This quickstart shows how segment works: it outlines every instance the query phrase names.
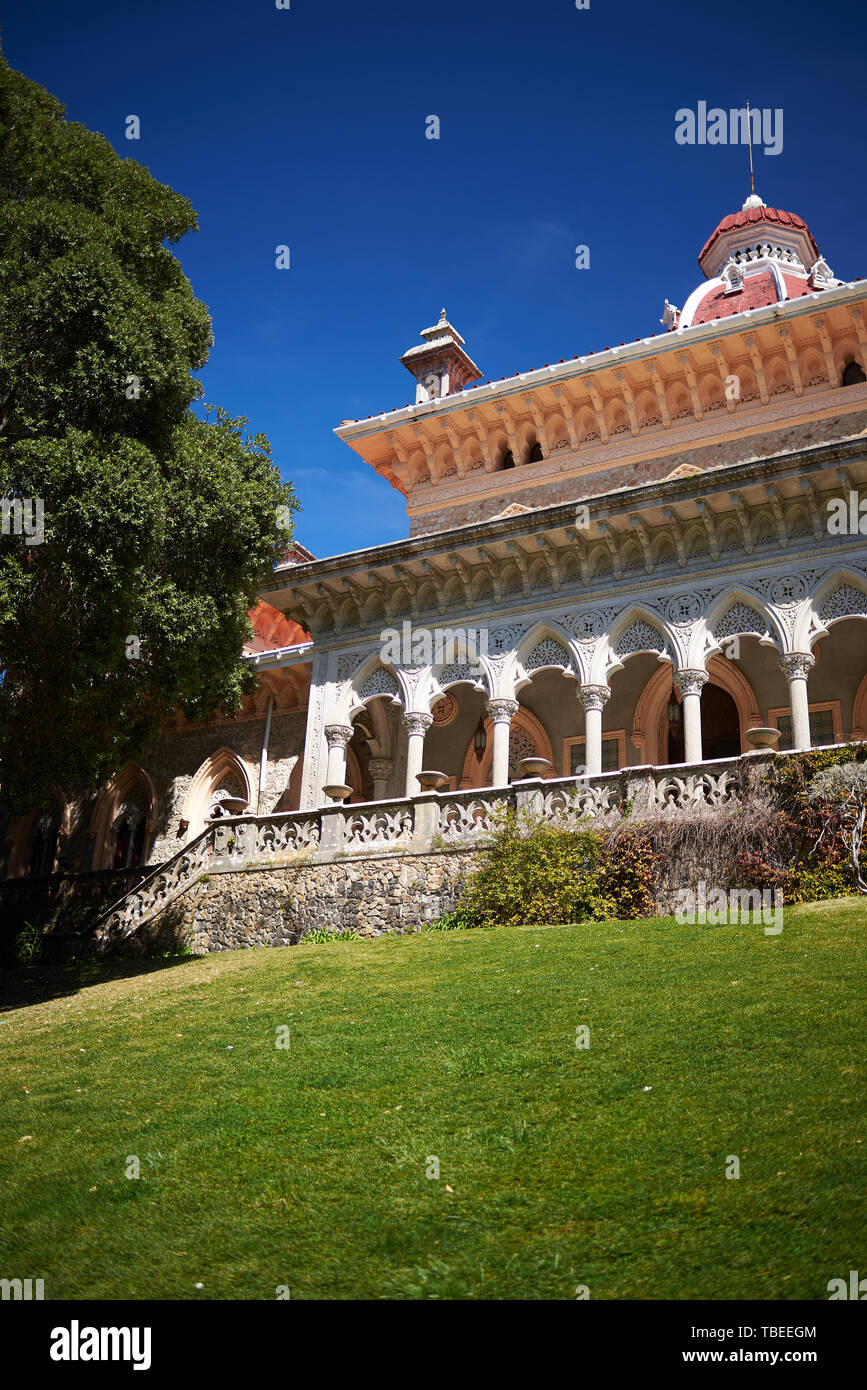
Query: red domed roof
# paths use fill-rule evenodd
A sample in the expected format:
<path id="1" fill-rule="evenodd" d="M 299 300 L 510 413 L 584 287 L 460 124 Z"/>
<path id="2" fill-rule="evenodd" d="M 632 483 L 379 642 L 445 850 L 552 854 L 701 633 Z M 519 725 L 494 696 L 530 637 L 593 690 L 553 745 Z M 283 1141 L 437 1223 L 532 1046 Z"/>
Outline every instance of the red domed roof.
<path id="1" fill-rule="evenodd" d="M 756 309 L 780 302 L 781 296 L 774 275 L 768 271 L 746 278 L 743 290 L 733 295 L 729 294 L 725 286 L 709 287 L 704 295 L 695 306 L 690 316 L 690 325 L 696 325 L 739 314 L 749 309 Z M 811 293 L 813 288 L 806 280 L 783 274 L 787 297 L 791 299 Z"/>
<path id="2" fill-rule="evenodd" d="M 819 256 L 818 248 L 804 220 L 796 214 L 762 205 L 757 207 L 744 208 L 723 218 L 702 249 L 698 259 L 700 267 L 705 257 L 720 236 L 730 231 L 767 222 L 799 231 L 807 236 L 814 253 L 814 260 Z"/>

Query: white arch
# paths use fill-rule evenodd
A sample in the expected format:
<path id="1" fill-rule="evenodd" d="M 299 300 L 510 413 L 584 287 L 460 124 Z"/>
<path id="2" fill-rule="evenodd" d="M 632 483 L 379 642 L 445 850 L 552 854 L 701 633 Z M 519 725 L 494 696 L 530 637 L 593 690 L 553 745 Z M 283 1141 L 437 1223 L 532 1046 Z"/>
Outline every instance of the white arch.
<path id="1" fill-rule="evenodd" d="M 608 683 L 609 676 L 622 668 L 629 656 L 644 652 L 658 656 L 661 661 L 667 660 L 684 664 L 682 651 L 675 632 L 658 613 L 642 603 L 633 603 L 621 613 L 595 649 L 591 665 L 590 683 L 603 685 Z M 617 645 L 631 627 L 640 623 L 645 623 L 660 635 L 659 646 L 638 646 L 631 652 L 623 654 L 623 660 L 617 653 Z"/>
<path id="2" fill-rule="evenodd" d="M 787 633 L 783 625 L 763 595 L 747 585 L 735 584 L 714 600 L 696 627 L 689 645 L 687 665 L 691 667 L 703 667 L 707 658 L 711 655 L 723 651 L 722 642 L 716 639 L 715 629 L 725 615 L 739 603 L 756 613 L 761 622 L 765 624 L 766 634 L 726 634 L 724 638 L 734 635 L 756 635 L 761 645 L 772 646 L 782 655 L 787 649 Z"/>
<path id="3" fill-rule="evenodd" d="M 827 601 L 839 590 L 848 588 L 867 597 L 867 579 L 861 574 L 844 566 L 827 573 L 814 592 L 795 626 L 794 650 L 809 652 L 813 643 L 825 636 L 834 622 L 840 621 L 847 617 L 867 615 L 867 599 L 865 599 L 865 613 L 861 614 L 842 611 L 826 618 L 822 618 L 822 610 Z M 850 606 L 841 603 L 841 607 Z"/>
<path id="4" fill-rule="evenodd" d="M 513 677 L 513 693 L 517 692 L 532 681 L 535 671 L 546 669 L 557 670 L 570 677 L 580 681 L 582 677 L 583 660 L 577 643 L 563 626 L 552 618 L 541 618 L 522 637 L 513 655 L 511 670 Z M 561 647 L 566 657 L 565 661 L 553 660 L 557 653 L 551 652 L 552 661 L 544 661 L 530 669 L 527 665 L 528 660 L 539 645 L 547 639 Z"/>
<path id="5" fill-rule="evenodd" d="M 346 693 L 338 699 L 336 711 L 330 722 L 339 723 L 344 717 L 347 723 L 351 723 L 354 716 L 367 705 L 369 701 L 384 695 L 394 704 L 410 707 L 406 702 L 407 692 L 405 681 L 401 679 L 401 672 L 394 669 L 387 663 L 383 662 L 378 652 L 373 652 L 365 659 L 354 674 Z M 377 672 L 382 672 L 382 676 L 377 680 Z"/>

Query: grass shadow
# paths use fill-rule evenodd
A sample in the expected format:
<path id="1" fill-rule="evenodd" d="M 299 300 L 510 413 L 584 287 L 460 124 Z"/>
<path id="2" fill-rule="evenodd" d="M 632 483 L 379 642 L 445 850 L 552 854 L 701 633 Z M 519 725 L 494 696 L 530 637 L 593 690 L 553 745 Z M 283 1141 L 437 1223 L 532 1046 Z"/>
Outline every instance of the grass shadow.
<path id="1" fill-rule="evenodd" d="M 73 996 L 90 987 L 108 981 L 131 978 L 194 963 L 198 957 L 178 955 L 174 957 L 138 960 L 84 961 L 53 965 L 35 965 L 0 972 L 0 1014 L 61 998 Z"/>

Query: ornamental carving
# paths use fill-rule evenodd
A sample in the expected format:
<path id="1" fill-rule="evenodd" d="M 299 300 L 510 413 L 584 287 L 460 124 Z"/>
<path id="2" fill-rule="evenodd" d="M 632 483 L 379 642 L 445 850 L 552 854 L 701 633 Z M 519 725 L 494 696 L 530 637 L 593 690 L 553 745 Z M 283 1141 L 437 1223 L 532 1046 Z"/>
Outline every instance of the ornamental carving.
<path id="1" fill-rule="evenodd" d="M 457 715 L 458 709 L 458 702 L 454 696 L 448 693 L 434 703 L 432 710 L 433 722 L 436 727 L 443 727 L 451 723 Z"/>
<path id="2" fill-rule="evenodd" d="M 843 584 L 823 602 L 820 611 L 820 616 L 824 623 L 848 616 L 867 616 L 867 595 L 848 584 Z"/>
<path id="3" fill-rule="evenodd" d="M 603 635 L 605 624 L 603 617 L 599 612 L 586 611 L 581 613 L 566 615 L 563 620 L 565 626 L 579 642 L 585 643 L 594 641 Z"/>
<path id="4" fill-rule="evenodd" d="M 812 655 L 804 653 L 787 653 L 779 658 L 779 666 L 789 681 L 797 679 L 807 679 L 810 671 L 815 663 L 815 659 Z"/>
<path id="5" fill-rule="evenodd" d="M 489 700 L 487 706 L 488 714 L 495 723 L 510 722 L 519 709 L 518 702 L 506 698 L 498 699 Z"/>
<path id="6" fill-rule="evenodd" d="M 353 675 L 363 659 L 359 653 L 340 654 L 337 663 L 337 681 L 343 682 Z"/>
<path id="7" fill-rule="evenodd" d="M 772 580 L 768 592 L 773 603 L 780 607 L 799 603 L 806 597 L 807 589 L 804 579 L 797 575 L 785 575 Z"/>
<path id="8" fill-rule="evenodd" d="M 509 774 L 510 780 L 514 780 L 518 773 L 518 766 L 522 758 L 536 756 L 537 752 L 535 742 L 525 728 L 520 725 L 513 725 L 510 731 L 509 746 Z"/>
<path id="9" fill-rule="evenodd" d="M 358 848 L 373 844 L 388 845 L 408 840 L 412 835 L 413 819 L 410 810 L 404 805 L 391 810 L 379 806 L 375 811 L 352 810 L 344 815 L 344 845 L 348 848 Z"/>
<path id="10" fill-rule="evenodd" d="M 743 603 L 737 602 L 714 623 L 714 636 L 718 639 L 736 635 L 751 634 L 764 635 L 767 631 L 767 621 L 754 610 Z"/>
<path id="11" fill-rule="evenodd" d="M 400 700 L 400 693 L 398 684 L 395 678 L 386 668 L 379 666 L 372 671 L 362 683 L 358 691 L 358 698 L 362 701 L 381 695 L 389 696 Z"/>
<path id="12" fill-rule="evenodd" d="M 665 605 L 665 612 L 672 624 L 678 626 L 686 626 L 695 622 L 701 614 L 702 606 L 700 599 L 695 593 L 690 594 L 680 594 L 668 600 Z"/>
<path id="13" fill-rule="evenodd" d="M 336 748 L 345 749 L 353 734 L 353 730 L 352 726 L 344 725 L 328 725 L 325 729 L 325 735 L 329 749 Z"/>
<path id="14" fill-rule="evenodd" d="M 524 663 L 525 668 L 528 672 L 546 667 L 570 667 L 570 655 L 564 646 L 553 638 L 544 637 L 533 649 Z"/>
<path id="15" fill-rule="evenodd" d="M 488 655 L 495 657 L 502 655 L 507 655 L 516 648 L 527 629 L 527 624 L 514 624 L 508 627 L 495 628 L 489 633 L 488 648 Z"/>
<path id="16" fill-rule="evenodd" d="M 433 722 L 433 717 L 431 714 L 416 712 L 406 712 L 403 716 L 403 724 L 409 736 L 418 735 L 424 736 Z"/>
<path id="17" fill-rule="evenodd" d="M 602 710 L 610 697 L 611 691 L 607 685 L 598 685 L 588 684 L 580 687 L 578 693 L 585 711 L 594 710 Z"/>
<path id="18" fill-rule="evenodd" d="M 625 656 L 641 652 L 662 652 L 666 647 L 666 639 L 660 632 L 645 621 L 637 621 L 624 632 L 618 641 L 614 651 L 617 656 Z"/>
<path id="19" fill-rule="evenodd" d="M 442 687 L 455 683 L 464 682 L 475 684 L 484 683 L 484 671 L 479 665 L 475 665 L 468 662 L 451 662 L 444 666 L 439 673 L 439 682 Z"/>
<path id="20" fill-rule="evenodd" d="M 703 687 L 709 679 L 709 675 L 706 671 L 695 669 L 684 668 L 676 672 L 674 678 L 680 691 L 683 696 L 692 695 L 700 695 Z"/>

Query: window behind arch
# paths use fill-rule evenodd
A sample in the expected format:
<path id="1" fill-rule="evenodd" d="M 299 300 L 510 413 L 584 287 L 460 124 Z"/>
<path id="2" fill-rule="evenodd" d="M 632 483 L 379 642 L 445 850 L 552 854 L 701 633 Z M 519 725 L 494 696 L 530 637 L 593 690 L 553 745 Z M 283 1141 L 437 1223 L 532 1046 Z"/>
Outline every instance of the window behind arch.
<path id="1" fill-rule="evenodd" d="M 113 856 L 113 867 L 117 869 L 134 868 L 139 866 L 143 859 L 146 824 L 143 816 L 137 820 L 125 815 L 117 825 Z"/>
<path id="2" fill-rule="evenodd" d="M 540 445 L 537 441 L 532 447 L 529 455 L 528 462 L 533 463 L 543 461 L 543 453 Z"/>
<path id="3" fill-rule="evenodd" d="M 841 385 L 848 386 L 865 382 L 867 378 L 863 369 L 857 361 L 853 360 L 846 364 L 842 374 Z"/>
<path id="4" fill-rule="evenodd" d="M 31 835 L 28 863 L 28 872 L 30 876 L 37 877 L 48 875 L 53 872 L 56 857 L 60 822 L 60 809 L 56 805 L 43 812 L 37 819 Z"/>
<path id="5" fill-rule="evenodd" d="M 513 454 L 511 450 L 508 450 L 504 456 L 502 466 L 503 470 L 515 467 L 515 462 Z"/>

